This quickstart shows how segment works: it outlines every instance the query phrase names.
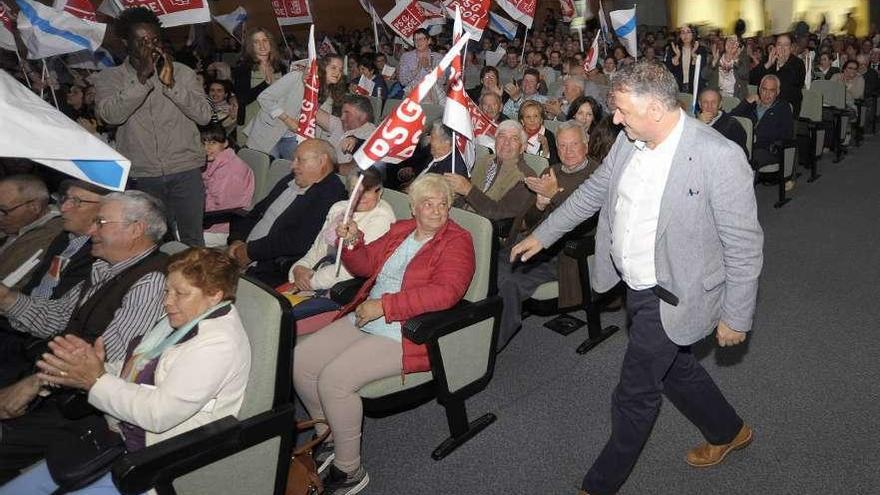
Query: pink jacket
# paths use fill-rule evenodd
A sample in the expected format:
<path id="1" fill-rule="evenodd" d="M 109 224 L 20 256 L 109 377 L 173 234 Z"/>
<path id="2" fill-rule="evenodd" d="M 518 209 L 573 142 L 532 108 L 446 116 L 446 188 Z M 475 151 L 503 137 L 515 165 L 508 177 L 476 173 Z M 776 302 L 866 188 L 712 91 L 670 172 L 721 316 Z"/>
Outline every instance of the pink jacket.
<path id="1" fill-rule="evenodd" d="M 214 161 L 207 163 L 207 168 L 201 173 L 205 189 L 205 212 L 242 208 L 250 208 L 255 186 L 254 176 L 250 167 L 238 157 L 233 149 L 229 148 L 218 154 Z M 229 229 L 228 223 L 212 225 L 207 231 L 218 233 L 228 233 Z"/>

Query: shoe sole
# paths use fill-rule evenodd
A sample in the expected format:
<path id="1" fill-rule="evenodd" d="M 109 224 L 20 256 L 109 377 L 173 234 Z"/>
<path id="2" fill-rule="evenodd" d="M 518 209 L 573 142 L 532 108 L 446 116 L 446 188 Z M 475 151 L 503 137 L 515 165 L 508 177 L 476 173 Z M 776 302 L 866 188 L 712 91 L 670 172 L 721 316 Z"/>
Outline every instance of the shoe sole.
<path id="1" fill-rule="evenodd" d="M 342 495 L 354 495 L 361 492 L 369 483 L 369 476 L 366 472 L 364 478 L 356 485 L 352 487 Z"/>
<path id="2" fill-rule="evenodd" d="M 335 458 L 335 453 L 331 453 L 323 462 L 317 469 L 317 473 L 320 474 L 328 468 L 331 464 Z"/>
<path id="3" fill-rule="evenodd" d="M 752 442 L 753 438 L 754 431 L 750 429 L 748 437 L 737 445 L 733 445 L 729 448 L 723 452 L 719 459 L 711 463 L 703 464 L 696 464 L 692 463 L 686 459 L 686 463 L 691 466 L 697 468 L 703 468 L 715 466 L 723 462 L 728 454 L 733 451 L 740 450 L 748 446 Z"/>

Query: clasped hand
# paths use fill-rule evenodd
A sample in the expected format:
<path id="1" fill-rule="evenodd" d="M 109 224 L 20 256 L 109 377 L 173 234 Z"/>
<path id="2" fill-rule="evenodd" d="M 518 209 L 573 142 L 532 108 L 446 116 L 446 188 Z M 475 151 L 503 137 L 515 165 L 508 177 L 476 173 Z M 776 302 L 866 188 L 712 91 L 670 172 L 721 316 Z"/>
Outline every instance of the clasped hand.
<path id="1" fill-rule="evenodd" d="M 64 335 L 55 338 L 49 342 L 49 348 L 52 352 L 43 354 L 36 366 L 41 370 L 37 375 L 42 381 L 50 384 L 89 390 L 105 372 L 104 361 L 106 354 L 102 338 L 98 338 L 93 346 L 75 335 Z"/>

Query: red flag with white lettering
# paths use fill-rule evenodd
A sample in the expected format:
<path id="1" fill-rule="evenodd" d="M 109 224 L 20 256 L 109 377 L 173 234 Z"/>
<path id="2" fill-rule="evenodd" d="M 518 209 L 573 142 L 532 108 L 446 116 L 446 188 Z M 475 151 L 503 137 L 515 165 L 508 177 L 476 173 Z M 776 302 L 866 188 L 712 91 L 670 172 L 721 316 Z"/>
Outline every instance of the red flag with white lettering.
<path id="1" fill-rule="evenodd" d="M 206 0 L 114 0 L 122 10 L 135 7 L 146 7 L 154 11 L 162 23 L 163 28 L 173 27 L 183 25 L 211 22 L 211 14 Z"/>
<path id="2" fill-rule="evenodd" d="M 451 13 L 458 7 L 462 20 L 463 28 L 469 33 L 472 40 L 480 41 L 483 31 L 487 26 L 489 19 L 489 14 L 490 0 L 448 0 L 443 3 L 448 12 Z"/>
<path id="3" fill-rule="evenodd" d="M 65 11 L 79 18 L 95 22 L 96 18 L 95 8 L 89 0 L 55 0 L 53 8 L 60 11 Z"/>
<path id="4" fill-rule="evenodd" d="M 398 163 L 412 155 L 418 143 L 424 127 L 426 118 L 420 103 L 451 63 L 455 55 L 460 52 L 470 38 L 466 32 L 432 71 L 428 73 L 400 104 L 369 137 L 352 157 L 361 169 L 366 170 L 377 162 Z"/>
<path id="5" fill-rule="evenodd" d="M 408 2 L 400 2 L 390 11 L 383 17 L 383 21 L 388 25 L 402 38 L 411 45 L 413 44 L 412 36 L 415 31 L 420 28 L 425 21 L 425 15 L 423 9 L 417 0 L 412 0 Z"/>
<path id="6" fill-rule="evenodd" d="M 529 29 L 531 29 L 533 23 L 536 6 L 536 0 L 496 0 L 497 4 L 504 9 L 511 18 L 523 24 Z"/>
<path id="7" fill-rule="evenodd" d="M 299 123 L 296 131 L 297 141 L 301 142 L 307 139 L 315 137 L 316 115 L 319 107 L 318 98 L 319 87 L 318 66 L 315 46 L 314 33 L 314 24 L 310 28 L 308 49 L 309 59 L 309 67 L 307 72 L 303 79 L 304 87 L 303 100 L 300 109 Z"/>
<path id="8" fill-rule="evenodd" d="M 585 71 L 588 72 L 592 71 L 597 65 L 599 51 L 598 46 L 599 33 L 597 32 L 594 36 L 593 41 L 590 48 L 587 52 L 586 56 L 584 59 L 583 66 Z"/>
<path id="9" fill-rule="evenodd" d="M 473 164 L 473 156 L 468 152 L 474 148 L 467 145 L 473 138 L 473 132 L 467 106 L 467 96 L 464 90 L 462 75 L 463 66 L 461 53 L 457 53 L 451 62 L 448 80 L 447 98 L 444 107 L 443 123 L 457 134 L 456 139 L 456 146 L 464 158 L 469 170 Z M 453 40 L 458 41 L 462 34 L 462 21 L 459 10 L 456 6 L 454 18 Z M 456 165 L 453 159 L 453 173 Z"/>
<path id="10" fill-rule="evenodd" d="M 280 26 L 293 25 L 313 22 L 309 7 L 308 0 L 272 0 L 271 3 L 278 22 Z"/>
<path id="11" fill-rule="evenodd" d="M 14 38 L 14 31 L 15 19 L 11 11 L 7 5 L 0 0 L 0 48 L 13 51 L 17 51 L 17 50 Z"/>
<path id="12" fill-rule="evenodd" d="M 560 0 L 560 6 L 562 21 L 565 23 L 569 23 L 575 16 L 575 9 L 574 5 L 573 0 Z"/>

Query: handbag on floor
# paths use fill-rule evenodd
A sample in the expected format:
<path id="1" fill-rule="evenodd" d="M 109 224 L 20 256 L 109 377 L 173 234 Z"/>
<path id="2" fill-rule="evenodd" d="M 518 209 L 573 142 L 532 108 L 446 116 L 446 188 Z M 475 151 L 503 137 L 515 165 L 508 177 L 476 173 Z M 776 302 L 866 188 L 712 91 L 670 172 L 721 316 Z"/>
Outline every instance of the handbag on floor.
<path id="1" fill-rule="evenodd" d="M 89 485 L 110 471 L 113 463 L 126 452 L 124 441 L 120 434 L 110 429 L 103 415 L 93 415 L 79 421 L 76 431 L 71 437 L 53 444 L 49 446 L 46 457 L 47 467 L 52 478 L 59 487 L 53 494 L 60 494 L 79 489 Z"/>
<path id="2" fill-rule="evenodd" d="M 329 425 L 326 431 L 295 450 L 292 454 L 288 475 L 285 495 L 320 495 L 323 491 L 323 486 L 313 455 L 314 448 L 325 440 L 330 434 Z M 297 422 L 296 427 L 297 432 L 302 432 L 311 429 L 317 424 L 328 425 L 325 419 L 314 419 L 306 421 Z"/>

